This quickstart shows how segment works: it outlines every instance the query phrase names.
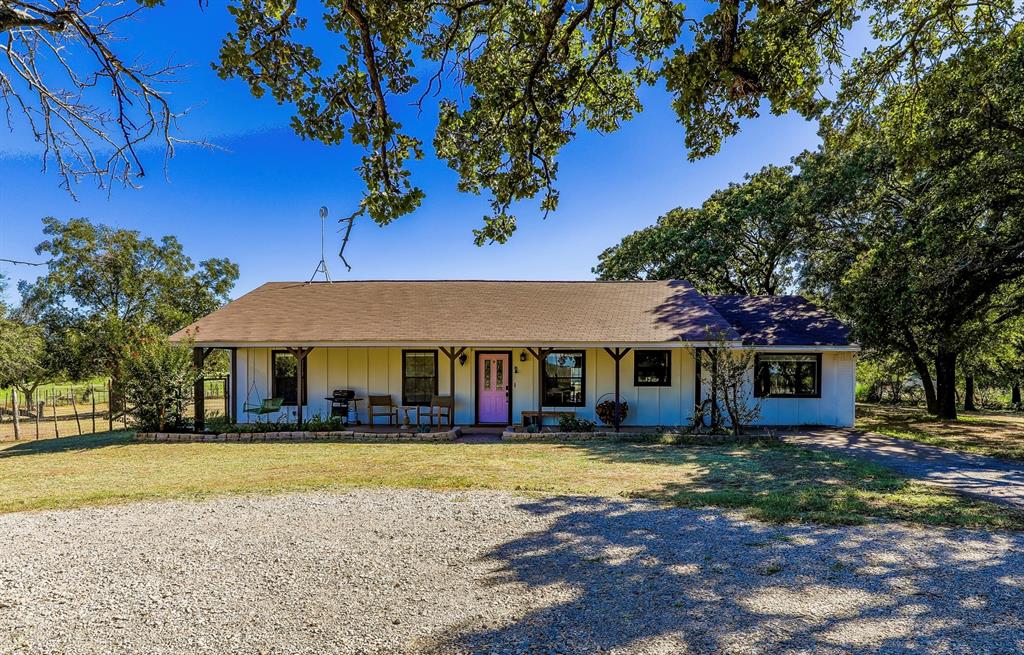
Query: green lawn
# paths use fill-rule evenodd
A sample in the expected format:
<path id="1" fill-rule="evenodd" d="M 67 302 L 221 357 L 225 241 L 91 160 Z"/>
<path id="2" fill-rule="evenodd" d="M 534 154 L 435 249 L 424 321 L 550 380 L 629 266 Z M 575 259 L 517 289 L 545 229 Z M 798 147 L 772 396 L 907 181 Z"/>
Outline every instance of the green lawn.
<path id="1" fill-rule="evenodd" d="M 124 431 L 91 436 L 0 445 L 0 512 L 83 506 L 162 498 L 191 498 L 223 493 L 254 493 L 378 486 L 442 489 L 482 489 L 645 498 L 686 506 L 734 508 L 761 520 L 854 524 L 881 517 L 917 523 L 1016 529 L 1024 528 L 1024 516 L 1005 508 L 965 498 L 910 481 L 871 464 L 790 447 L 686 447 L 638 444 L 329 444 L 139 443 Z"/>
<path id="2" fill-rule="evenodd" d="M 961 451 L 1010 459 L 1024 460 L 1024 417 L 1020 413 L 1000 412 L 962 412 L 957 421 L 942 421 L 928 414 L 924 408 L 865 404 L 858 404 L 856 426 L 861 429 Z"/>

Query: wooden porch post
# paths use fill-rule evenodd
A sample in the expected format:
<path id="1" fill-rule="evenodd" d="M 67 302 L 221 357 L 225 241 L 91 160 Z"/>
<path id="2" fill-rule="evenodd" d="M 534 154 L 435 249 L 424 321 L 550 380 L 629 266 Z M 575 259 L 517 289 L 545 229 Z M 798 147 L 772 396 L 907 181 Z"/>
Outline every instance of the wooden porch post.
<path id="1" fill-rule="evenodd" d="M 606 347 L 603 349 L 614 359 L 615 385 L 615 410 L 613 424 L 617 433 L 620 430 L 621 418 L 620 384 L 620 362 L 623 357 L 630 352 L 631 348 L 622 349 L 617 346 L 614 351 L 610 348 Z"/>
<path id="2" fill-rule="evenodd" d="M 701 388 L 702 368 L 701 369 L 702 352 L 701 348 L 694 348 L 695 362 L 695 394 L 694 399 L 695 407 L 695 411 L 699 408 L 702 402 L 702 392 Z"/>
<path id="3" fill-rule="evenodd" d="M 454 425 L 455 408 L 456 404 L 455 381 L 455 360 L 465 352 L 466 347 L 459 347 L 457 350 L 454 346 L 447 348 L 442 346 L 438 348 L 449 360 L 450 375 L 449 379 L 450 385 L 450 393 L 452 400 L 452 404 L 450 410 L 451 414 L 449 417 L 449 427 Z M 440 427 L 440 409 L 438 422 Z"/>
<path id="4" fill-rule="evenodd" d="M 197 372 L 197 376 L 194 385 L 194 433 L 201 433 L 205 431 L 205 389 L 203 371 L 204 362 L 209 349 L 198 347 L 193 347 L 193 364 Z"/>
<path id="5" fill-rule="evenodd" d="M 537 349 L 527 347 L 526 350 L 534 357 L 538 367 L 537 376 L 538 390 L 537 388 L 538 408 L 538 413 L 537 420 L 538 430 L 541 430 L 543 426 L 543 361 L 552 350 L 538 347 Z"/>
<path id="6" fill-rule="evenodd" d="M 287 350 L 297 359 L 297 389 L 296 393 L 297 421 L 297 428 L 301 429 L 303 422 L 303 408 L 304 404 L 307 399 L 304 394 L 306 374 L 306 358 L 313 348 L 288 348 Z"/>
<path id="7" fill-rule="evenodd" d="M 232 424 L 237 423 L 237 347 L 233 347 L 229 349 L 230 355 L 230 368 L 228 390 L 226 393 L 229 402 L 228 409 L 228 419 Z"/>

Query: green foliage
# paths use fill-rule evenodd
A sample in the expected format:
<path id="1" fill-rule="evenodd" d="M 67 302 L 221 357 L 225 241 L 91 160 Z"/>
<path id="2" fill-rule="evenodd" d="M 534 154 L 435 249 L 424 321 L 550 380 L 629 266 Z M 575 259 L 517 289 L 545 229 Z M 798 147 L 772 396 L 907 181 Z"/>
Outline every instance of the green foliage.
<path id="1" fill-rule="evenodd" d="M 593 432 L 596 428 L 596 423 L 592 420 L 571 415 L 561 415 L 559 419 L 559 429 L 563 432 L 573 432 L 586 433 Z"/>
<path id="2" fill-rule="evenodd" d="M 45 343 L 39 328 L 29 325 L 25 325 L 15 320 L 9 319 L 0 314 L 0 388 L 14 386 L 24 389 L 26 385 L 38 380 L 44 374 Z"/>
<path id="3" fill-rule="evenodd" d="M 1001 323 L 1020 315 L 1024 305 L 1024 102 L 1024 28 L 1018 26 L 1005 36 L 955 53 L 912 84 L 894 88 L 880 104 L 865 109 L 875 127 L 849 126 L 844 134 L 830 136 L 822 150 L 799 159 L 811 221 L 805 283 L 853 323 L 861 344 L 886 352 L 899 352 L 909 358 L 929 388 L 929 363 L 935 362 L 937 409 L 945 418 L 955 418 L 954 364 L 958 356 L 967 353 Z"/>
<path id="4" fill-rule="evenodd" d="M 316 432 L 340 431 L 352 428 L 346 425 L 342 417 L 335 416 L 321 417 L 318 413 L 304 421 L 302 430 Z"/>
<path id="5" fill-rule="evenodd" d="M 864 402 L 917 403 L 921 398 L 920 382 L 912 379 L 913 367 L 907 357 L 898 353 L 892 353 L 877 351 L 867 351 L 858 361 L 856 374 L 857 382 L 857 400 Z"/>
<path id="6" fill-rule="evenodd" d="M 301 136 L 336 145 L 346 138 L 366 150 L 359 171 L 366 188 L 360 210 L 382 225 L 412 211 L 423 201 L 423 191 L 412 183 L 408 163 L 423 156 L 423 143 L 405 132 L 394 112 L 398 105 L 436 106 L 438 123 L 433 142 L 434 151 L 458 173 L 460 191 L 490 194 L 491 211 L 475 234 L 478 243 L 507 240 L 516 226 L 513 204 L 538 197 L 543 213 L 557 208 L 557 155 L 581 129 L 610 133 L 644 109 L 638 93 L 642 86 L 664 83 L 685 133 L 691 159 L 713 154 L 739 127 L 739 120 L 758 116 L 767 100 L 769 112 L 817 117 L 828 105 L 820 93 L 826 75 L 844 66 L 843 38 L 861 15 L 871 15 L 875 48 L 862 54 L 843 81 L 846 90 L 836 124 L 855 120 L 860 101 L 893 81 L 919 74 L 958 44 L 994 29 L 1014 15 L 1012 0 L 1002 0 L 980 7 L 941 0 L 916 0 L 910 4 L 891 0 L 831 0 L 817 4 L 725 1 L 690 9 L 685 4 L 658 0 L 591 0 L 585 3 L 520 1 L 411 0 L 406 2 L 327 0 L 298 7 L 296 0 L 235 0 L 229 7 L 237 28 L 224 39 L 215 68 L 222 77 L 240 77 L 256 96 L 268 95 L 295 108 L 292 127 Z M 304 41 L 306 29 L 336 33 L 340 50 L 317 52 Z"/>
<path id="7" fill-rule="evenodd" d="M 24 312 L 44 328 L 51 351 L 58 360 L 51 368 L 63 370 L 72 380 L 103 372 L 118 382 L 130 348 L 155 330 L 164 334 L 170 334 L 215 309 L 228 300 L 228 295 L 238 275 L 237 265 L 225 259 L 210 259 L 194 264 L 174 236 L 165 236 L 159 241 L 141 236 L 138 232 L 95 224 L 85 219 L 73 219 L 65 222 L 47 217 L 43 221 L 46 238 L 35 250 L 50 257 L 47 273 L 32 284 L 22 286 Z"/>
<path id="8" fill-rule="evenodd" d="M 143 431 L 179 431 L 187 429 L 191 422 L 186 416 L 186 410 L 193 398 L 194 385 L 200 374 L 193 365 L 191 343 L 172 343 L 159 333 L 152 333 L 130 346 L 129 356 L 126 360 L 122 388 L 129 412 L 138 428 Z"/>
<path id="9" fill-rule="evenodd" d="M 790 167 L 767 166 L 744 181 L 715 192 L 698 208 L 678 208 L 659 218 L 656 224 L 628 235 L 619 244 L 603 251 L 593 272 L 601 279 L 686 279 L 704 294 L 731 293 L 753 295 L 782 293 L 794 283 L 798 242 L 793 233 L 801 220 L 794 200 L 796 183 Z"/>

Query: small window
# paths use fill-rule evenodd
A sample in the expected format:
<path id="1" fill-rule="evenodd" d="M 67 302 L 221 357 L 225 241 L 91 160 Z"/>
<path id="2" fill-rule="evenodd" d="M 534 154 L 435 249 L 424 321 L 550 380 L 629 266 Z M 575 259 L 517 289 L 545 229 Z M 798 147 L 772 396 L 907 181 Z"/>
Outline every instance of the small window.
<path id="1" fill-rule="evenodd" d="M 402 371 L 403 385 L 402 405 L 429 405 L 433 395 L 437 394 L 438 381 L 437 376 L 437 351 L 431 350 L 426 351 L 404 350 Z"/>
<path id="2" fill-rule="evenodd" d="M 756 397 L 793 398 L 821 397 L 821 354 L 758 354 L 755 360 L 755 382 L 754 389 Z"/>
<path id="3" fill-rule="evenodd" d="M 543 397 L 545 406 L 556 407 L 580 407 L 585 405 L 584 381 L 585 377 L 585 355 L 583 351 L 555 351 L 548 354 L 544 360 L 543 377 Z"/>
<path id="4" fill-rule="evenodd" d="M 634 352 L 634 386 L 671 386 L 671 350 L 639 350 Z"/>
<path id="5" fill-rule="evenodd" d="M 284 405 L 293 406 L 297 405 L 298 371 L 298 360 L 290 353 L 286 351 L 272 351 L 272 398 L 282 398 Z M 307 404 L 308 373 L 303 379 L 303 404 Z"/>

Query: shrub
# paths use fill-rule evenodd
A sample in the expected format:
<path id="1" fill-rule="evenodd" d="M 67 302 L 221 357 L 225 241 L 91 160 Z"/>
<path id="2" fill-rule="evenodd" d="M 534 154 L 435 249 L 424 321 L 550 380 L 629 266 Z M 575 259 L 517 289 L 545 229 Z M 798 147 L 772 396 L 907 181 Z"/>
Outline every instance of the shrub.
<path id="1" fill-rule="evenodd" d="M 191 344 L 173 344 L 163 335 L 154 335 L 143 339 L 132 348 L 131 356 L 125 359 L 123 393 L 131 416 L 139 430 L 147 431 L 179 431 L 189 429 L 192 421 L 184 413 L 192 400 L 195 382 L 200 374 L 193 365 Z"/>
<path id="2" fill-rule="evenodd" d="M 559 426 L 561 431 L 566 432 L 593 432 L 596 428 L 596 422 L 591 420 L 570 415 L 562 415 L 559 420 Z"/>
<path id="3" fill-rule="evenodd" d="M 302 431 L 319 432 L 344 431 L 351 428 L 347 427 L 340 416 L 335 416 L 324 418 L 317 414 L 303 422 Z"/>

